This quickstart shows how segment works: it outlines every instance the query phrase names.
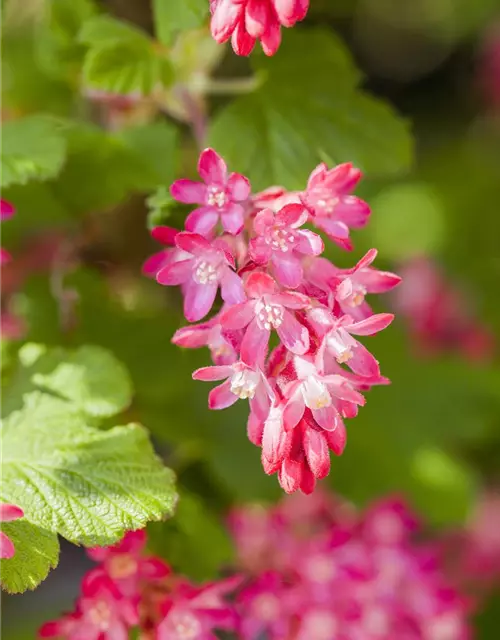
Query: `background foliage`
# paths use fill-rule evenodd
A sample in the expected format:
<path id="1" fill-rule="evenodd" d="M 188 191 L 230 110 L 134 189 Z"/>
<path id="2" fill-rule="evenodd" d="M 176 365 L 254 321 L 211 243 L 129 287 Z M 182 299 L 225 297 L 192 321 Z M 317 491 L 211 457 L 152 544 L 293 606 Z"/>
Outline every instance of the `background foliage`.
<path id="1" fill-rule="evenodd" d="M 175 496 L 159 495 L 172 476 L 156 460 L 142 427 L 115 424 L 140 423 L 152 433 L 157 452 L 177 474 L 181 499 L 175 519 L 151 525 L 151 545 L 192 578 L 207 579 L 231 559 L 232 550 L 221 523 L 227 506 L 247 500 L 274 500 L 281 494 L 275 479 L 262 474 L 258 451 L 245 437 L 246 408 L 240 403 L 220 414 L 206 410 L 206 387 L 191 380 L 191 370 L 208 362 L 207 353 L 182 350 L 170 344 L 170 336 L 183 322 L 178 295 L 145 279 L 139 271 L 143 259 L 155 249 L 146 229 L 161 222 L 181 226 L 186 210 L 172 203 L 165 188 L 178 175 L 193 175 L 199 145 L 212 144 L 233 169 L 248 175 L 255 190 L 279 183 L 290 189 L 301 188 L 316 163 L 351 161 L 366 173 L 360 194 L 374 206 L 370 226 L 354 235 L 354 256 L 330 247 L 328 256 L 341 266 L 351 265 L 372 245 L 379 249 L 379 267 L 396 270 L 406 258 L 425 252 L 465 291 L 480 320 L 494 332 L 500 327 L 500 305 L 498 301 L 500 217 L 498 213 L 500 170 L 498 113 L 484 103 L 480 89 L 482 42 L 498 8 L 496 0 L 420 0 L 410 3 L 313 0 L 307 22 L 285 33 L 278 55 L 268 60 L 258 51 L 245 61 L 211 41 L 207 27 L 207 0 L 137 2 L 113 0 L 10 0 L 3 3 L 3 56 L 2 197 L 16 204 L 17 215 L 2 226 L 2 244 L 13 254 L 19 287 L 5 276 L 9 308 L 26 325 L 24 339 L 3 341 L 4 412 L 7 432 L 2 498 L 15 501 L 17 488 L 9 485 L 9 464 L 16 466 L 16 441 L 34 428 L 41 430 L 28 462 L 33 486 L 46 485 L 45 501 L 65 500 L 71 505 L 71 484 L 58 488 L 58 447 L 66 437 L 79 481 L 85 482 L 90 456 L 100 450 L 104 496 L 117 481 L 129 450 L 151 478 L 138 469 L 135 496 L 148 483 L 141 506 L 120 503 L 109 523 L 97 511 L 84 523 L 69 520 L 52 529 L 34 511 L 26 522 L 5 526 L 14 541 L 31 539 L 32 546 L 3 577 L 14 591 L 36 584 L 58 560 L 57 533 L 74 542 L 110 542 L 124 529 L 170 512 Z M 484 362 L 472 363 L 453 353 L 424 358 L 410 341 L 402 318 L 373 340 L 373 350 L 393 385 L 372 390 L 360 416 L 349 424 L 348 446 L 325 482 L 359 505 L 388 492 L 405 492 L 433 528 L 450 528 L 464 524 L 480 491 L 497 483 L 500 458 L 500 374 L 497 350 Z M 63 542 L 63 562 L 35 594 L 6 598 L 4 622 L 10 638 L 31 638 L 40 619 L 47 619 L 47 601 L 58 611 L 69 603 L 85 561 Z M 64 236 L 50 260 L 21 274 L 23 259 L 34 242 Z M 500 622 L 498 607 L 491 606 L 478 621 L 478 637 L 490 638 Z M 19 610 L 30 610 L 29 623 L 15 622 Z M 110 94 L 126 94 L 130 100 L 112 100 Z M 19 575 L 27 575 L 31 585 L 21 585 Z M 43 482 L 36 466 L 44 460 Z"/>

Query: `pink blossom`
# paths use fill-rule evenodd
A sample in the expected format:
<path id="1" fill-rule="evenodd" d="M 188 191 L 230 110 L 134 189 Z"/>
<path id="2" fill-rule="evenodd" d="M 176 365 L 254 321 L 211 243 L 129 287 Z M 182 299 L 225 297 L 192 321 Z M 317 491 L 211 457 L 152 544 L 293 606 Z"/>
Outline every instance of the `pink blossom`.
<path id="1" fill-rule="evenodd" d="M 212 360 L 215 365 L 230 365 L 236 362 L 238 358 L 239 347 L 241 340 L 240 332 L 231 332 L 227 331 L 223 332 L 219 313 L 207 322 L 196 325 L 187 326 L 177 330 L 172 339 L 173 344 L 186 348 L 198 348 L 206 346 L 210 349 Z"/>
<path id="2" fill-rule="evenodd" d="M 146 541 L 146 534 L 145 530 L 127 532 L 124 537 L 118 544 L 108 547 L 88 549 L 87 553 L 94 560 L 101 563 L 101 567 L 93 571 L 92 575 L 102 574 L 108 576 L 123 595 L 130 597 L 137 595 L 143 581 L 153 582 L 165 578 L 171 571 L 169 566 L 159 559 L 152 556 L 146 556 L 142 554 Z"/>
<path id="3" fill-rule="evenodd" d="M 12 504 L 4 503 L 0 502 L 0 522 L 8 522 L 17 520 L 24 517 L 24 513 L 21 508 Z M 15 554 L 15 550 L 14 545 L 8 536 L 2 531 L 0 531 L 0 559 L 11 559 Z"/>
<path id="4" fill-rule="evenodd" d="M 272 328 L 276 330 L 281 341 L 291 352 L 300 354 L 306 352 L 309 347 L 309 335 L 307 330 L 296 318 L 293 311 L 306 308 L 310 303 L 309 299 L 304 295 L 293 292 L 280 292 L 276 283 L 269 275 L 261 272 L 256 272 L 249 275 L 245 284 L 245 290 L 250 299 L 230 307 L 222 314 L 221 321 L 224 330 L 233 330 L 246 329 L 241 345 L 241 360 L 252 367 L 259 365 L 265 357 Z"/>
<path id="5" fill-rule="evenodd" d="M 238 593 L 238 604 L 247 614 L 242 618 L 239 629 L 242 640 L 255 640 L 265 634 L 264 637 L 277 638 L 287 638 L 291 632 L 291 620 L 283 595 L 287 593 L 283 578 L 278 572 L 267 571 L 262 574 Z"/>
<path id="6" fill-rule="evenodd" d="M 281 42 L 280 26 L 291 27 L 305 18 L 309 5 L 309 0 L 210 0 L 210 6 L 212 15 L 211 26 L 212 37 L 221 44 L 231 38 L 233 50 L 236 54 L 246 56 L 250 54 L 257 39 L 260 40 L 264 53 L 270 56 L 275 54 Z"/>
<path id="7" fill-rule="evenodd" d="M 178 180 L 171 185 L 170 191 L 172 196 L 178 201 L 189 204 L 195 203 L 203 206 L 192 211 L 186 220 L 186 229 L 206 236 L 216 225 L 219 218 L 225 231 L 234 235 L 240 232 L 244 223 L 244 208 L 242 204 L 250 197 L 250 185 L 247 178 L 237 173 L 232 173 L 228 176 L 226 164 L 222 158 L 212 149 L 208 148 L 201 153 L 198 164 L 198 171 L 204 183 L 183 179 Z"/>
<path id="8" fill-rule="evenodd" d="M 223 240 L 211 242 L 199 234 L 187 232 L 181 232 L 175 236 L 176 247 L 186 253 L 188 257 L 160 268 L 156 275 L 156 279 L 160 284 L 172 286 L 180 284 L 184 286 L 184 315 L 191 322 L 196 322 L 206 316 L 212 307 L 220 285 L 222 298 L 228 303 L 233 304 L 242 303 L 245 298 L 240 277 L 233 271 L 234 261 Z"/>
<path id="9" fill-rule="evenodd" d="M 306 190 L 302 194 L 302 201 L 310 213 L 312 222 L 319 228 L 326 232 L 331 239 L 344 249 L 351 250 L 352 244 L 349 236 L 350 228 L 361 228 L 367 224 L 370 213 L 368 205 L 360 199 L 349 194 L 361 179 L 361 172 L 349 163 L 341 164 L 329 170 L 323 162 L 310 175 Z"/>
<path id="10" fill-rule="evenodd" d="M 73 614 L 65 615 L 59 620 L 47 623 L 40 629 L 39 636 L 43 638 L 57 637 L 72 640 L 126 640 L 129 636 L 128 630 L 139 622 L 137 607 L 130 600 L 122 596 L 112 581 L 107 576 L 90 574 L 82 583 L 82 596 L 78 601 L 77 608 Z"/>
<path id="11" fill-rule="evenodd" d="M 301 204 L 290 204 L 279 210 L 275 215 L 271 209 L 264 209 L 257 214 L 254 220 L 254 229 L 257 235 L 250 242 L 250 256 L 258 265 L 265 265 L 270 262 L 272 266 L 275 277 L 282 286 L 295 289 L 301 284 L 303 277 L 302 258 L 306 255 L 318 256 L 324 248 L 321 238 L 316 234 L 308 230 L 299 228 L 308 220 L 308 213 Z"/>
<path id="12" fill-rule="evenodd" d="M 0 202 L 0 221 L 9 220 L 15 213 L 15 209 L 12 204 L 2 199 Z M 11 257 L 10 253 L 6 250 L 0 247 L 0 266 L 10 261 Z"/>

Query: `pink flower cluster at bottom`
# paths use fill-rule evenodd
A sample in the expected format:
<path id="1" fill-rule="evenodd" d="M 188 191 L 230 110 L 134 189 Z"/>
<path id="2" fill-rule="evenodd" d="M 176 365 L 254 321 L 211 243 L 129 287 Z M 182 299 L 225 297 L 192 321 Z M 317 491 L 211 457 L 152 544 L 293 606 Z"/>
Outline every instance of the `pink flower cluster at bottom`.
<path id="1" fill-rule="evenodd" d="M 266 510 L 261 508 L 236 510 L 231 517 L 231 524 L 242 567 L 252 576 L 237 596 L 241 622 L 240 633 L 243 640 L 257 640 L 263 637 L 271 640 L 464 640 L 470 637 L 466 619 L 469 607 L 465 599 L 450 586 L 440 566 L 439 546 L 414 542 L 412 536 L 418 523 L 402 501 L 391 499 L 375 504 L 362 515 L 318 493 L 306 499 L 301 494 L 288 498 L 277 507 Z"/>
<path id="2" fill-rule="evenodd" d="M 126 640 L 132 628 L 139 628 L 142 640 L 215 640 L 214 628 L 232 630 L 236 627 L 237 619 L 235 611 L 223 598 L 241 582 L 238 576 L 197 587 L 186 579 L 172 573 L 171 569 L 162 559 L 144 554 L 146 535 L 144 530 L 127 533 L 121 542 L 114 546 L 89 550 L 89 556 L 101 564 L 85 576 L 82 585 L 82 592 L 74 611 L 57 620 L 44 624 L 39 631 L 40 638 L 66 638 L 70 640 Z"/>

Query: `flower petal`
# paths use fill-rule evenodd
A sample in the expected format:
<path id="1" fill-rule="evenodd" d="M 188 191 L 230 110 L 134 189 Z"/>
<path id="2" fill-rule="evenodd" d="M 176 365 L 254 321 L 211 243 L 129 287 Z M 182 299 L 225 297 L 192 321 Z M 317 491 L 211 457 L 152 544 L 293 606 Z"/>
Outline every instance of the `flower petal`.
<path id="1" fill-rule="evenodd" d="M 8 559 L 12 558 L 15 554 L 15 548 L 12 542 L 5 533 L 0 531 L 0 559 Z"/>
<path id="2" fill-rule="evenodd" d="M 175 238 L 179 231 L 180 230 L 167 226 L 156 226 L 151 231 L 151 237 L 162 244 L 166 245 L 175 246 Z"/>
<path id="3" fill-rule="evenodd" d="M 263 235 L 267 232 L 269 228 L 273 226 L 275 218 L 273 211 L 269 208 L 265 208 L 257 213 L 254 219 L 253 225 L 255 232 L 259 235 Z"/>
<path id="4" fill-rule="evenodd" d="M 230 37 L 237 24 L 240 17 L 244 10 L 244 5 L 236 3 L 232 0 L 219 0 L 215 5 L 215 10 L 212 5 L 213 12 L 211 20 L 211 32 L 214 39 L 219 43 L 225 43 Z"/>
<path id="5" fill-rule="evenodd" d="M 22 509 L 16 505 L 5 503 L 0 503 L 0 522 L 4 522 L 13 521 L 24 517 L 24 513 Z"/>
<path id="6" fill-rule="evenodd" d="M 247 277 L 245 284 L 245 289 L 250 298 L 259 298 L 267 294 L 272 294 L 277 292 L 278 288 L 276 283 L 272 277 L 262 272 L 253 272 Z"/>
<path id="7" fill-rule="evenodd" d="M 227 308 L 221 313 L 220 322 L 224 330 L 235 330 L 242 329 L 250 323 L 254 317 L 254 305 L 250 302 L 246 301 Z"/>
<path id="8" fill-rule="evenodd" d="M 380 377 L 380 372 L 379 363 L 375 358 L 361 343 L 357 342 L 356 346 L 353 349 L 353 355 L 347 363 L 354 373 L 366 377 Z"/>
<path id="9" fill-rule="evenodd" d="M 224 365 L 220 366 L 209 366 L 200 368 L 194 371 L 191 377 L 196 380 L 207 381 L 217 381 L 222 380 L 232 375 L 233 371 L 232 367 L 228 365 Z"/>
<path id="10" fill-rule="evenodd" d="M 320 479 L 326 477 L 330 470 L 330 458 L 328 446 L 324 434 L 309 427 L 304 433 L 303 438 L 303 448 L 310 468 L 315 478 Z"/>
<path id="11" fill-rule="evenodd" d="M 289 311 L 285 310 L 283 316 L 283 323 L 277 328 L 277 332 L 282 342 L 288 350 L 299 355 L 305 354 L 309 348 L 309 335 L 308 331 Z"/>
<path id="12" fill-rule="evenodd" d="M 200 155 L 198 166 L 198 171 L 200 176 L 206 184 L 212 184 L 225 185 L 227 180 L 227 168 L 225 163 L 221 156 L 216 153 L 212 148 L 206 148 Z"/>
<path id="13" fill-rule="evenodd" d="M 303 204 L 295 204 L 288 204 L 281 208 L 276 214 L 276 223 L 282 226 L 289 226 L 293 228 L 297 228 L 305 224 L 308 218 L 308 213 Z"/>
<path id="14" fill-rule="evenodd" d="M 287 436 L 283 424 L 283 412 L 281 407 L 272 407 L 269 416 L 265 422 L 262 440 L 262 453 L 271 464 L 274 465 L 282 461 L 286 453 Z"/>
<path id="15" fill-rule="evenodd" d="M 271 247 L 265 242 L 264 238 L 258 236 L 251 239 L 249 245 L 249 253 L 252 260 L 256 263 L 260 265 L 265 265 L 269 260 L 272 254 Z"/>
<path id="16" fill-rule="evenodd" d="M 187 231 L 194 232 L 205 236 L 209 234 L 218 222 L 219 214 L 213 207 L 207 206 L 200 207 L 192 211 L 187 217 L 185 221 L 185 227 Z"/>
<path id="17" fill-rule="evenodd" d="M 247 328 L 241 344 L 240 353 L 241 360 L 250 367 L 255 368 L 261 365 L 266 355 L 270 334 L 270 330 L 266 329 L 261 329 L 258 324 L 257 319 L 254 318 L 249 324 Z"/>
<path id="18" fill-rule="evenodd" d="M 244 56 L 248 56 L 252 51 L 255 45 L 256 39 L 249 35 L 245 27 L 244 19 L 242 17 L 237 24 L 232 34 L 231 43 L 234 51 L 237 55 Z M 243 4 L 239 6 L 243 6 Z"/>
<path id="19" fill-rule="evenodd" d="M 191 280 L 186 287 L 184 301 L 184 315 L 189 322 L 196 322 L 200 320 L 208 314 L 212 307 L 218 290 L 218 283 L 199 284 Z"/>
<path id="20" fill-rule="evenodd" d="M 151 580 L 155 580 L 163 578 L 167 576 L 171 573 L 171 569 L 165 562 L 158 558 L 154 557 L 147 557 L 143 558 L 140 564 L 141 573 L 141 577 Z"/>
<path id="21" fill-rule="evenodd" d="M 359 271 L 356 275 L 356 281 L 365 287 L 369 293 L 384 293 L 396 287 L 402 280 L 399 276 L 393 273 L 370 268 L 366 268 Z"/>
<path id="22" fill-rule="evenodd" d="M 236 235 L 240 233 L 244 225 L 244 211 L 242 205 L 235 203 L 231 203 L 221 214 L 221 219 L 222 225 L 225 231 L 233 235 Z"/>
<path id="23" fill-rule="evenodd" d="M 274 55 L 278 49 L 281 43 L 281 28 L 279 23 L 277 19 L 271 18 L 268 24 L 268 28 L 266 32 L 262 35 L 260 39 L 261 45 L 265 55 L 270 56 Z"/>
<path id="24" fill-rule="evenodd" d="M 282 286 L 294 289 L 298 287 L 303 282 L 303 272 L 301 260 L 292 254 L 285 254 L 274 252 L 271 259 L 274 274 L 277 280 Z"/>
<path id="25" fill-rule="evenodd" d="M 224 270 L 221 280 L 221 295 L 224 301 L 229 304 L 232 305 L 241 303 L 245 301 L 246 297 L 243 286 L 243 283 L 239 275 L 228 267 L 224 269 Z"/>
<path id="26" fill-rule="evenodd" d="M 272 301 L 274 303 L 282 305 L 288 308 L 295 309 L 304 309 L 311 305 L 311 299 L 307 296 L 298 292 L 290 291 L 283 291 L 273 296 Z"/>
<path id="27" fill-rule="evenodd" d="M 324 251 L 324 244 L 322 238 L 318 234 L 306 229 L 298 231 L 299 242 L 295 245 L 295 250 L 305 255 L 309 255 L 318 256 Z"/>
<path id="28" fill-rule="evenodd" d="M 180 202 L 188 204 L 204 204 L 206 193 L 206 185 L 201 183 L 186 179 L 179 179 L 172 184 L 170 188 L 170 193 L 174 199 Z"/>
<path id="29" fill-rule="evenodd" d="M 331 405 L 324 407 L 320 409 L 313 409 L 312 412 L 314 418 L 320 427 L 326 431 L 333 431 L 337 428 L 338 424 L 338 413 L 332 403 Z"/>
<path id="30" fill-rule="evenodd" d="M 283 462 L 278 472 L 278 480 L 280 485 L 286 493 L 290 494 L 298 490 L 301 484 L 303 463 L 287 458 Z"/>
<path id="31" fill-rule="evenodd" d="M 0 202 L 0 220 L 3 221 L 7 220 L 12 217 L 15 213 L 15 209 L 12 204 L 5 200 L 1 199 Z"/>
<path id="32" fill-rule="evenodd" d="M 232 393 L 230 379 L 210 391 L 208 399 L 209 399 L 209 408 L 213 410 L 221 410 L 233 405 L 239 398 L 236 394 Z"/>
<path id="33" fill-rule="evenodd" d="M 270 8 L 268 3 L 261 0 L 247 0 L 245 15 L 245 28 L 249 35 L 255 38 L 260 38 L 266 30 L 267 28 L 270 16 L 269 11 Z"/>
<path id="34" fill-rule="evenodd" d="M 333 431 L 324 431 L 324 437 L 325 437 L 329 447 L 334 453 L 336 455 L 340 455 L 342 454 L 346 444 L 347 436 L 345 426 L 342 420 L 339 418 L 337 422 L 337 428 Z"/>
<path id="35" fill-rule="evenodd" d="M 195 255 L 211 250 L 212 246 L 210 242 L 200 234 L 189 232 L 179 232 L 175 239 L 176 246 L 180 249 L 192 254 Z"/>
<path id="36" fill-rule="evenodd" d="M 244 176 L 238 173 L 232 173 L 229 177 L 227 183 L 227 187 L 233 201 L 237 201 L 239 202 L 247 200 L 250 196 L 251 190 L 251 186 L 249 180 Z"/>
<path id="37" fill-rule="evenodd" d="M 210 332 L 212 328 L 212 325 L 208 323 L 183 327 L 176 331 L 174 335 L 171 339 L 172 343 L 185 348 L 198 348 L 206 346 Z"/>
<path id="38" fill-rule="evenodd" d="M 375 314 L 361 321 L 344 325 L 345 329 L 350 333 L 357 335 L 373 335 L 384 329 L 391 324 L 394 318 L 394 314 L 384 313 Z"/>
<path id="39" fill-rule="evenodd" d="M 289 431 L 294 428 L 303 417 L 305 409 L 305 405 L 302 394 L 299 388 L 289 400 L 285 406 L 283 417 L 284 426 L 287 431 Z"/>
<path id="40" fill-rule="evenodd" d="M 187 281 L 191 277 L 193 264 L 193 259 L 188 259 L 170 264 L 159 269 L 156 274 L 156 279 L 158 283 L 167 286 L 172 286 L 179 285 Z"/>

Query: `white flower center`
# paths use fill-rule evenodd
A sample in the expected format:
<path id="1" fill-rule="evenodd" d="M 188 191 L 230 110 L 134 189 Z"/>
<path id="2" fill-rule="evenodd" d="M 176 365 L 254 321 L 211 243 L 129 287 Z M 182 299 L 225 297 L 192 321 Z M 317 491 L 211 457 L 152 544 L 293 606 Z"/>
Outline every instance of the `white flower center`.
<path id="1" fill-rule="evenodd" d="M 352 308 L 356 307 L 363 303 L 368 290 L 363 285 L 356 283 L 352 282 L 352 291 L 351 295 L 347 297 L 344 301 L 346 305 Z"/>
<path id="2" fill-rule="evenodd" d="M 172 624 L 179 640 L 195 640 L 200 637 L 202 630 L 201 624 L 197 618 L 188 612 L 174 612 L 172 616 Z"/>
<path id="3" fill-rule="evenodd" d="M 103 632 L 109 629 L 111 617 L 111 611 L 109 606 L 104 600 L 98 600 L 95 604 L 89 611 L 89 616 L 92 623 Z"/>
<path id="4" fill-rule="evenodd" d="M 353 342 L 348 333 L 341 328 L 330 333 L 327 339 L 327 343 L 328 349 L 332 351 L 338 363 L 341 364 L 348 362 L 353 357 L 352 344 Z"/>
<path id="5" fill-rule="evenodd" d="M 195 269 L 193 277 L 196 282 L 203 285 L 208 284 L 213 284 L 217 282 L 218 278 L 218 265 L 212 263 L 206 260 L 201 260 L 197 265 Z"/>
<path id="6" fill-rule="evenodd" d="M 288 252 L 293 246 L 296 240 L 295 235 L 291 231 L 281 228 L 274 227 L 265 234 L 265 240 L 266 244 L 270 245 L 273 250 L 284 252 Z"/>
<path id="7" fill-rule="evenodd" d="M 310 376 L 302 382 L 301 389 L 304 401 L 307 407 L 314 410 L 321 409 L 331 405 L 331 396 L 323 382 L 315 376 Z"/>
<path id="8" fill-rule="evenodd" d="M 257 306 L 257 318 L 259 327 L 269 330 L 273 328 L 277 328 L 281 325 L 283 321 L 284 309 L 282 305 L 273 304 L 262 302 Z"/>
<path id="9" fill-rule="evenodd" d="M 221 209 L 225 207 L 228 201 L 227 195 L 224 189 L 214 185 L 209 187 L 207 191 L 206 201 L 207 205 L 215 207 Z"/>
<path id="10" fill-rule="evenodd" d="M 312 195 L 312 200 L 316 215 L 330 215 L 334 213 L 336 207 L 339 203 L 339 198 L 333 196 L 329 194 L 327 190 L 320 188 L 316 191 L 313 191 Z"/>
<path id="11" fill-rule="evenodd" d="M 251 399 L 254 397 L 259 381 L 259 374 L 256 372 L 249 369 L 245 369 L 240 371 L 237 371 L 232 375 L 230 383 L 230 389 L 232 393 L 236 395 L 241 399 Z"/>

